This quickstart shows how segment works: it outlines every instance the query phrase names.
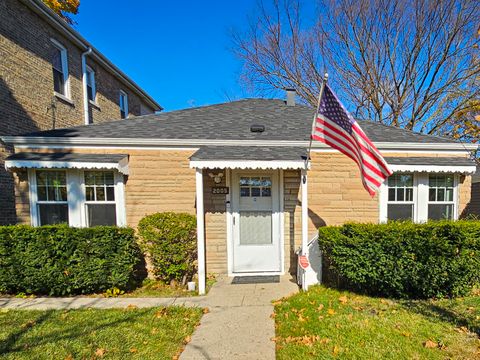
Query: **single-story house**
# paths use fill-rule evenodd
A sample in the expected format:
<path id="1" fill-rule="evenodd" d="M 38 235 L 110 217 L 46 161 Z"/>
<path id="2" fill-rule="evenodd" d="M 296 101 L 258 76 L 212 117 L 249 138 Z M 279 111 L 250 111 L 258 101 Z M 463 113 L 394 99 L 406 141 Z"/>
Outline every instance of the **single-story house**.
<path id="1" fill-rule="evenodd" d="M 315 142 L 306 168 L 305 160 L 314 112 L 313 108 L 277 99 L 247 99 L 220 104 L 136 117 L 126 120 L 4 137 L 5 142 L 14 146 L 16 152 L 6 160 L 6 167 L 15 175 L 17 216 L 25 223 L 36 225 L 65 222 L 73 226 L 87 226 L 110 224 L 135 226 L 147 214 L 166 211 L 197 213 L 199 284 L 200 293 L 204 291 L 206 272 L 240 275 L 296 273 L 297 266 L 296 251 L 303 241 L 313 239 L 319 226 L 341 224 L 347 221 L 370 222 L 384 222 L 390 219 L 409 219 L 420 222 L 429 219 L 458 219 L 471 199 L 471 174 L 475 172 L 475 165 L 468 155 L 477 145 L 459 143 L 446 138 L 425 135 L 368 121 L 360 121 L 360 125 L 386 159 L 394 173 L 382 186 L 378 194 L 372 198 L 363 187 L 357 166 L 351 159 L 321 143 Z"/>

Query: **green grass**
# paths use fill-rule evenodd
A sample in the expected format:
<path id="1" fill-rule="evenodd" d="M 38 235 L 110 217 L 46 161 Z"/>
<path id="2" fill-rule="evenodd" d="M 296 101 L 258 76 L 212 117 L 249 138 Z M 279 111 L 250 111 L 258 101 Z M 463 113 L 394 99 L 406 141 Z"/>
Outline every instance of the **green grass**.
<path id="1" fill-rule="evenodd" d="M 97 309 L 41 311 L 13 310 L 1 310 L 0 315 L 0 359 L 110 359 L 171 359 L 180 352 L 199 322 L 203 310 L 199 308 L 169 307 L 141 309 L 133 308 L 101 310 Z"/>
<path id="2" fill-rule="evenodd" d="M 396 301 L 357 295 L 349 292 L 342 292 L 316 285 L 308 291 L 275 302 L 276 341 L 277 359 L 302 359 L 306 358 L 323 359 L 337 358 L 346 359 L 480 359 L 480 295 L 451 300 L 421 301 Z"/>

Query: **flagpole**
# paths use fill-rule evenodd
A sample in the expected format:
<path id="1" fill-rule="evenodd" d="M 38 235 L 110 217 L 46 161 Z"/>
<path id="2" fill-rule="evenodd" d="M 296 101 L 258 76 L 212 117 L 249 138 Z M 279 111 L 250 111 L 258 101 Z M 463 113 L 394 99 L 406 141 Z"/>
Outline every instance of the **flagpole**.
<path id="1" fill-rule="evenodd" d="M 310 157 L 311 148 L 312 146 L 313 136 L 315 125 L 321 103 L 321 99 L 322 99 L 326 83 L 327 83 L 328 79 L 328 73 L 325 73 L 324 76 L 321 86 L 319 95 L 318 100 L 317 106 L 312 122 L 310 138 L 309 145 L 305 161 L 305 169 L 307 172 L 308 168 L 308 164 Z"/>
<path id="2" fill-rule="evenodd" d="M 308 244 L 309 240 L 308 231 L 308 188 L 307 177 L 308 165 L 312 143 L 314 129 L 326 83 L 328 79 L 328 74 L 325 72 L 321 87 L 316 110 L 313 118 L 310 137 L 310 141 L 305 161 L 305 168 L 302 172 L 301 197 L 302 199 L 302 238 L 301 257 L 299 257 L 299 264 L 303 267 L 301 282 L 303 291 L 308 290 L 308 286 L 313 273 L 309 271 L 308 252 Z M 306 274 L 308 270 L 310 274 Z"/>

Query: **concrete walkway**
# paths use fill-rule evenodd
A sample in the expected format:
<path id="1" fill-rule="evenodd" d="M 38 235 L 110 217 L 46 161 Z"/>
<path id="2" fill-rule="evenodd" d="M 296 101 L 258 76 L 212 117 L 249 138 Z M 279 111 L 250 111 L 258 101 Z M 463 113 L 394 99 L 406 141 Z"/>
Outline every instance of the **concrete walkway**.
<path id="1" fill-rule="evenodd" d="M 270 340 L 275 336 L 274 321 L 270 316 L 273 312 L 272 301 L 299 291 L 298 287 L 290 276 L 282 276 L 279 283 L 266 283 L 232 284 L 232 278 L 220 277 L 207 295 L 187 298 L 89 298 L 83 297 L 61 298 L 34 298 L 30 299 L 8 298 L 0 298 L 0 308 L 33 310 L 94 308 L 123 308 L 129 306 L 145 307 L 178 305 L 183 306 L 195 306 L 208 308 L 209 312 L 202 317 L 201 323 L 192 336 L 180 358 L 184 360 L 189 359 L 275 359 L 275 344 Z"/>
<path id="2" fill-rule="evenodd" d="M 181 360 L 193 359 L 275 359 L 275 345 L 271 338 L 275 337 L 274 320 L 270 317 L 273 312 L 272 301 L 288 295 L 298 291 L 298 287 L 290 277 L 280 277 L 280 283 L 252 284 L 231 284 L 232 278 L 221 278 L 210 291 L 207 297 L 210 312 L 202 317 L 201 324 L 196 330 L 181 356 Z"/>

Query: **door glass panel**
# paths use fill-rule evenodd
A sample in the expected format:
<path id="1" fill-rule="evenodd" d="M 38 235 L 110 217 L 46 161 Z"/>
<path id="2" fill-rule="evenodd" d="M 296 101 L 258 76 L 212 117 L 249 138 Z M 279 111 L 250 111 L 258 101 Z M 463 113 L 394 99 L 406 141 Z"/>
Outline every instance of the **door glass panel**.
<path id="1" fill-rule="evenodd" d="M 272 211 L 240 211 L 240 245 L 265 245 L 272 244 Z"/>

